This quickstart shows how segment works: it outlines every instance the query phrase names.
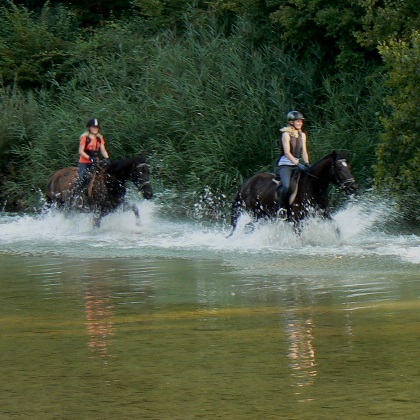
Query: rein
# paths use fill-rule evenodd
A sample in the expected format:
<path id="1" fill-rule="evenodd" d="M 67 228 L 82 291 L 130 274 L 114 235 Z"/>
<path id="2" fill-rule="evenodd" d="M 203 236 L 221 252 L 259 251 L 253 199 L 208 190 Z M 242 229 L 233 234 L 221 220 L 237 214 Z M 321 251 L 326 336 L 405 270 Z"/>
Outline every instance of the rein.
<path id="1" fill-rule="evenodd" d="M 306 173 L 304 170 L 303 172 L 307 174 L 307 175 L 319 180 L 322 180 L 322 178 L 321 178 L 306 171 Z"/>
<path id="2" fill-rule="evenodd" d="M 355 179 L 352 177 L 344 179 L 346 180 L 341 181 L 337 178 L 335 169 L 334 168 L 334 163 L 331 167 L 332 176 L 333 175 L 334 175 L 336 179 L 337 183 L 341 189 L 345 190 L 346 188 L 355 182 Z M 304 172 L 309 176 L 314 178 L 316 179 L 321 180 L 323 179 L 309 172 Z M 346 159 L 341 159 L 336 162 L 344 162 L 345 160 Z"/>
<path id="3" fill-rule="evenodd" d="M 355 182 L 355 179 L 351 177 L 349 178 L 347 178 L 342 181 L 339 180 L 336 175 L 336 171 L 334 169 L 334 164 L 332 167 L 332 172 L 335 177 L 340 188 L 344 190 L 348 188 L 347 187 Z M 340 159 L 336 161 L 339 162 L 344 162 L 347 160 L 343 159 Z"/>
<path id="4" fill-rule="evenodd" d="M 138 185 L 138 188 L 140 188 L 146 185 L 151 184 L 151 181 L 146 181 Z"/>

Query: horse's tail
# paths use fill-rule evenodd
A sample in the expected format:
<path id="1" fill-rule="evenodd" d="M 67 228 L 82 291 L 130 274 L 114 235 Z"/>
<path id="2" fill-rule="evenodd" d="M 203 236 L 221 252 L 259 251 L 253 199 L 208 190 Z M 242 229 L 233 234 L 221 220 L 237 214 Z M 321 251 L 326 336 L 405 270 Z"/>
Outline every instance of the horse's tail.
<path id="1" fill-rule="evenodd" d="M 231 209 L 231 213 L 230 217 L 232 229 L 231 233 L 227 236 L 231 236 L 235 230 L 237 225 L 237 221 L 239 217 L 241 214 L 243 206 L 243 201 L 240 193 L 239 191 L 232 205 Z"/>
<path id="2" fill-rule="evenodd" d="M 49 205 L 52 201 L 52 193 L 52 178 L 50 178 L 47 184 L 47 186 L 45 192 L 46 200 Z"/>
<path id="3" fill-rule="evenodd" d="M 54 177 L 51 177 L 48 182 L 47 185 L 45 192 L 46 202 L 47 207 L 49 208 L 55 203 L 58 201 L 60 196 L 56 194 L 55 187 L 55 181 Z"/>

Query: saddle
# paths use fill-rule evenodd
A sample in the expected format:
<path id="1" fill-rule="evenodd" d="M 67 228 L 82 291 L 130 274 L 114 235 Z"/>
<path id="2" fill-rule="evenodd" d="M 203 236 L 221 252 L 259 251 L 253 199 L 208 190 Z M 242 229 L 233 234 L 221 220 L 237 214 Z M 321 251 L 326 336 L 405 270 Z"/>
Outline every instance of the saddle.
<path id="1" fill-rule="evenodd" d="M 295 169 L 292 174 L 288 193 L 288 202 L 290 206 L 294 201 L 298 192 L 298 186 L 301 173 L 302 172 L 297 169 Z M 278 200 L 280 200 L 280 194 L 283 188 L 280 177 L 277 173 L 274 178 L 272 180 L 277 186 L 276 192 Z"/>
<path id="2" fill-rule="evenodd" d="M 96 172 L 92 173 L 94 174 L 89 174 L 85 184 L 81 189 L 81 190 L 76 191 L 75 195 L 73 199 L 74 199 L 75 206 L 81 209 L 88 209 L 90 201 L 93 195 L 93 189 L 94 183 L 96 176 Z"/>

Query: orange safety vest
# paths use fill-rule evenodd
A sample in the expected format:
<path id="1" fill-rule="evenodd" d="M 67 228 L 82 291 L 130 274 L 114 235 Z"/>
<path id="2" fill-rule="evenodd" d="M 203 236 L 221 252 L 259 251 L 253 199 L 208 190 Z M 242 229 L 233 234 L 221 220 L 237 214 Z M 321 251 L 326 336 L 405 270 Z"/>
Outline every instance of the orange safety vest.
<path id="1" fill-rule="evenodd" d="M 99 134 L 92 139 L 89 137 L 89 133 L 84 133 L 80 138 L 80 145 L 82 145 L 85 152 L 90 157 L 98 157 L 100 148 L 103 141 L 104 146 L 105 144 L 105 140 L 103 136 Z M 87 159 L 81 155 L 78 163 L 91 163 L 90 159 Z"/>

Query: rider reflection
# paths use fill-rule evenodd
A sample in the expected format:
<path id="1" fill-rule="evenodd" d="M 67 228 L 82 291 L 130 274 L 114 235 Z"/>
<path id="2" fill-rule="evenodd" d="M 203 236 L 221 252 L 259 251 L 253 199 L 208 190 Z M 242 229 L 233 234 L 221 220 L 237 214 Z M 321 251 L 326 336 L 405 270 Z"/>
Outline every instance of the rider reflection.
<path id="1" fill-rule="evenodd" d="M 288 314 L 289 315 L 286 324 L 286 332 L 288 337 L 289 347 L 288 356 L 291 360 L 290 366 L 293 370 L 291 375 L 294 380 L 294 385 L 300 387 L 313 385 L 315 377 L 317 376 L 314 341 L 313 331 L 314 327 L 313 320 L 309 317 L 307 318 L 303 317 L 299 318 L 293 310 L 290 310 Z"/>
<path id="2" fill-rule="evenodd" d="M 314 342 L 314 333 L 315 325 L 311 314 L 300 310 L 300 308 L 307 306 L 309 297 L 298 285 L 293 284 L 290 291 L 292 295 L 291 297 L 292 301 L 291 307 L 285 313 L 285 331 L 287 335 L 288 347 L 288 356 L 291 361 L 290 366 L 292 370 L 291 376 L 293 380 L 293 386 L 300 387 L 313 386 L 315 378 L 318 374 L 316 362 L 316 354 Z"/>
<path id="3" fill-rule="evenodd" d="M 87 284 L 87 288 L 85 294 L 85 305 L 87 322 L 86 323 L 90 339 L 89 342 L 89 347 L 94 355 L 101 358 L 105 358 L 110 357 L 109 350 L 113 333 L 113 323 L 112 319 L 114 307 L 112 303 L 112 296 L 104 288 L 92 281 Z"/>

